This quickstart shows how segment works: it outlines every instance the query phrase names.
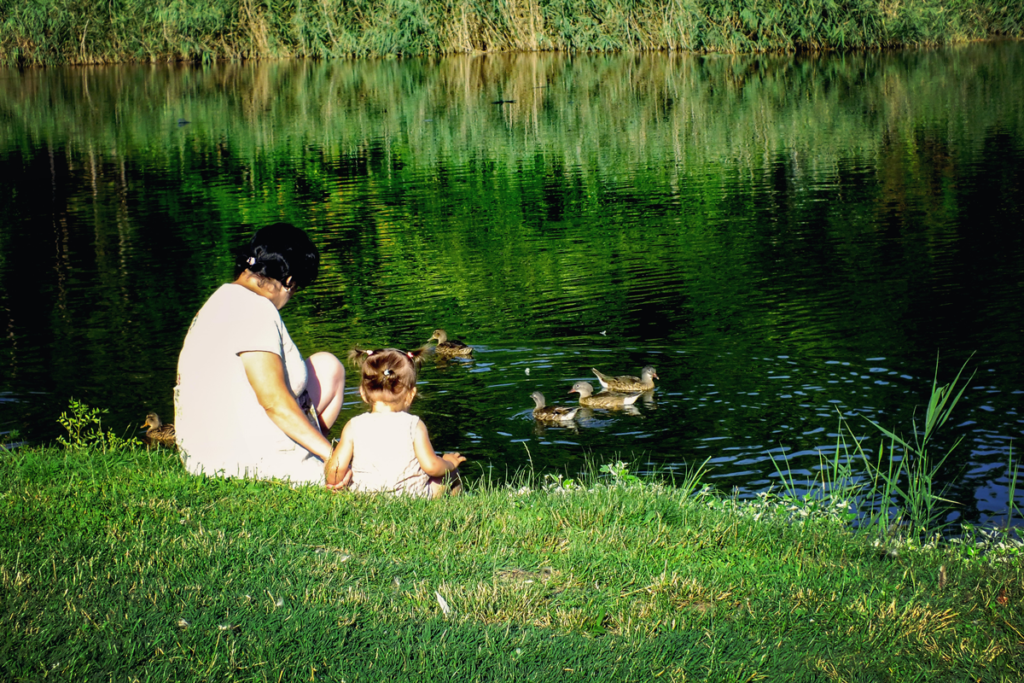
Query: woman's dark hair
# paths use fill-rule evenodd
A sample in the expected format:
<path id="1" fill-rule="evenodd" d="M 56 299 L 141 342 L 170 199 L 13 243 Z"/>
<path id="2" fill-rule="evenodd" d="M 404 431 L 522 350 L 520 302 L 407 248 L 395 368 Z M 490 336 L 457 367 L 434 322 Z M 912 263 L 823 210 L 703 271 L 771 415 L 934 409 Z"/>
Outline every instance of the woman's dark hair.
<path id="1" fill-rule="evenodd" d="M 252 237 L 248 243 L 239 249 L 236 258 L 236 278 L 246 269 L 258 276 L 274 279 L 284 284 L 292 277 L 291 284 L 298 290 L 311 284 L 317 278 L 319 266 L 319 251 L 303 230 L 287 223 L 277 223 L 259 229 Z"/>

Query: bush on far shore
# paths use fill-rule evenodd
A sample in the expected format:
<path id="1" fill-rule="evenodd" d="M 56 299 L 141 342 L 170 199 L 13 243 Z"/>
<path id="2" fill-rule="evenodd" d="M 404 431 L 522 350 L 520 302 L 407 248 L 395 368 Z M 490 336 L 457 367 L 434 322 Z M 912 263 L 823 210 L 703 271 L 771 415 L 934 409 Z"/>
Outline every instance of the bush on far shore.
<path id="1" fill-rule="evenodd" d="M 895 3 L 882 0 L 817 0 L 806 4 L 783 0 L 726 2 L 722 0 L 646 0 L 585 3 L 557 0 L 510 2 L 495 0 L 324 0 L 315 3 L 226 0 L 192 3 L 164 0 L 148 3 L 126 0 L 86 4 L 75 0 L 6 0 L 0 13 L 0 63 L 10 65 L 233 60 L 301 57 L 322 59 L 360 57 L 436 55 L 512 51 L 618 51 L 673 50 L 732 53 L 805 52 L 940 45 L 1005 36 L 1021 38 L 1024 27 L 1024 5 L 993 0 L 917 0 Z"/>

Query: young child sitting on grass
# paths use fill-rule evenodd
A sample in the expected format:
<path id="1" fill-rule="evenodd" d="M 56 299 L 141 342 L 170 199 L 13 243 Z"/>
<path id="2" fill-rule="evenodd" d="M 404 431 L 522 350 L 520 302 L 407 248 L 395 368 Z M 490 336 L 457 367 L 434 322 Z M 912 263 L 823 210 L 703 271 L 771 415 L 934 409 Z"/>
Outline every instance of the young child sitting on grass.
<path id="1" fill-rule="evenodd" d="M 355 350 L 349 355 L 361 360 L 361 381 L 359 389 L 363 401 L 371 406 L 371 411 L 351 419 L 343 429 L 340 440 L 325 468 L 326 484 L 334 489 L 352 469 L 352 490 L 382 492 L 437 498 L 445 493 L 450 479 L 452 494 L 462 491 L 456 468 L 466 459 L 458 453 L 446 453 L 438 458 L 431 444 L 426 427 L 417 417 L 406 412 L 416 394 L 417 365 L 421 361 L 423 351 L 407 352 L 389 348 L 369 351 Z"/>

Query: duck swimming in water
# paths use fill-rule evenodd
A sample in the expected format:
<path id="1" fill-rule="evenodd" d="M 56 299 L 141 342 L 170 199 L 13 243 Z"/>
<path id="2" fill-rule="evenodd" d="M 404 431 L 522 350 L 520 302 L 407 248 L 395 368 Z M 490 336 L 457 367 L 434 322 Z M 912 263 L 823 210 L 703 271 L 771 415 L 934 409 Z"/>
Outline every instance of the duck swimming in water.
<path id="1" fill-rule="evenodd" d="M 609 376 L 592 367 L 592 371 L 603 388 L 609 390 L 629 393 L 650 391 L 655 387 L 653 379 L 660 379 L 653 366 L 648 365 L 641 370 L 641 377 L 629 376 Z"/>
<path id="2" fill-rule="evenodd" d="M 592 386 L 589 382 L 581 381 L 575 382 L 568 393 L 580 393 L 579 403 L 583 406 L 601 408 L 622 408 L 633 405 L 641 395 L 640 393 L 627 395 L 621 394 L 601 393 L 594 395 Z"/>
<path id="3" fill-rule="evenodd" d="M 437 356 L 445 358 L 454 357 L 465 357 L 470 356 L 473 352 L 473 347 L 467 345 L 461 341 L 455 339 L 449 340 L 446 332 L 442 329 L 436 329 L 428 340 L 428 342 L 436 340 L 437 342 L 434 352 Z"/>
<path id="4" fill-rule="evenodd" d="M 535 407 L 532 412 L 535 419 L 553 422 L 562 422 L 571 421 L 579 410 L 579 406 L 571 408 L 562 406 L 546 406 L 543 394 L 539 391 L 534 391 L 531 396 L 535 403 Z"/>

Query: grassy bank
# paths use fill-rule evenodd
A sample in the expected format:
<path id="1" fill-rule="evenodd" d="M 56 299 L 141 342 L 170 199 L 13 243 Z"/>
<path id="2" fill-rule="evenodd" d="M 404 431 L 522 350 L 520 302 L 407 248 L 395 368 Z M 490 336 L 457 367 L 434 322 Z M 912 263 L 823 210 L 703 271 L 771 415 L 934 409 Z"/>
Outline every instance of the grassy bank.
<path id="1" fill-rule="evenodd" d="M 0 678 L 10 681 L 61 680 L 654 680 L 1012 681 L 1024 676 L 1020 654 L 1024 636 L 1024 568 L 1014 548 L 980 553 L 977 547 L 880 544 L 868 534 L 853 535 L 839 515 L 793 507 L 769 495 L 743 504 L 699 488 L 698 478 L 669 487 L 639 480 L 615 465 L 581 483 L 552 478 L 501 486 L 477 482 L 466 495 L 437 503 L 289 488 L 278 483 L 190 478 L 171 453 L 97 442 L 85 448 L 25 448 L 0 452 Z"/>
<path id="2" fill-rule="evenodd" d="M 724 0 L 606 0 L 590 3 L 567 0 L 321 0 L 315 1 L 212 0 L 204 2 L 114 0 L 108 3 L 84 3 L 79 0 L 1 0 L 0 13 L 0 62 L 7 64 L 100 63 L 113 62 L 298 57 L 328 58 L 393 55 L 431 55 L 488 51 L 680 50 L 706 52 L 782 52 L 934 45 L 1006 35 L 1019 37 L 1024 29 L 1024 5 L 994 0 L 913 0 L 893 3 L 886 0 L 815 0 L 804 4 L 781 0 L 728 2 Z"/>

